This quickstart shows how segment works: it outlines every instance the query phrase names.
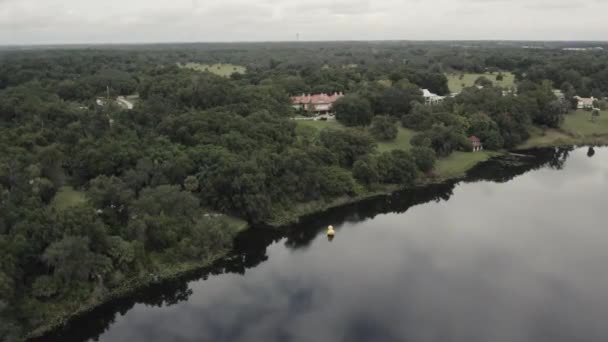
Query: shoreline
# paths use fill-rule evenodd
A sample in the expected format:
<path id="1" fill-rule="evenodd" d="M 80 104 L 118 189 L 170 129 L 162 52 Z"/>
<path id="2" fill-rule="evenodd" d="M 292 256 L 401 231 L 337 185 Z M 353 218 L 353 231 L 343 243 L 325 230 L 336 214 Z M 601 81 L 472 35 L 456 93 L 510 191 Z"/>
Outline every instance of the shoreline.
<path id="1" fill-rule="evenodd" d="M 85 315 L 104 305 L 123 298 L 128 297 L 141 290 L 152 285 L 178 279 L 212 266 L 221 261 L 229 255 L 229 249 L 203 262 L 188 262 L 170 266 L 160 273 L 131 278 L 117 288 L 110 291 L 101 298 L 82 306 L 68 314 L 62 314 L 50 321 L 32 330 L 25 335 L 26 341 L 40 339 L 69 325 L 72 321 Z M 416 182 L 413 186 L 407 186 L 391 185 L 353 197 L 341 197 L 327 203 L 323 202 L 308 203 L 309 206 L 290 212 L 284 212 L 282 216 L 271 220 L 265 223 L 266 227 L 277 230 L 300 223 L 310 217 L 323 214 L 330 210 L 353 204 L 378 197 L 389 196 L 395 192 L 449 182 L 463 180 L 466 176 L 467 172 L 480 164 L 496 158 L 500 158 L 514 153 L 502 150 L 487 159 L 475 162 L 459 173 L 448 176 L 432 178 L 425 178 Z M 526 143 L 513 150 L 574 146 L 588 146 L 608 145 L 608 135 L 572 138 L 567 144 L 560 140 L 533 145 Z M 252 228 L 249 225 L 246 229 Z"/>
<path id="2" fill-rule="evenodd" d="M 59 316 L 29 332 L 25 336 L 25 341 L 40 339 L 69 325 L 73 320 L 78 319 L 104 305 L 106 305 L 114 301 L 126 298 L 147 287 L 165 282 L 178 279 L 212 266 L 227 257 L 231 250 L 227 250 L 214 256 L 208 260 L 200 262 L 188 262 L 179 264 L 155 274 L 149 274 L 145 276 L 135 277 L 128 279 L 120 286 L 110 291 L 101 298 L 81 306 L 71 313 Z"/>

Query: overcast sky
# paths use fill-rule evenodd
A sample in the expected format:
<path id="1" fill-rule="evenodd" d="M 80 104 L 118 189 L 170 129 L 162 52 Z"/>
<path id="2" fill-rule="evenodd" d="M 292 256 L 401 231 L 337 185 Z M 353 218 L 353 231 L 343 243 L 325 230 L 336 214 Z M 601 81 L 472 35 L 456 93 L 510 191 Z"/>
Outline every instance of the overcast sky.
<path id="1" fill-rule="evenodd" d="M 606 40 L 608 36 L 608 0 L 199 0 L 0 0 L 0 45 L 13 44 L 96 43 L 236 41 L 276 41 L 295 40 L 298 32 L 302 40 L 377 40 L 394 39 L 417 40 L 496 39 L 521 40 Z"/>

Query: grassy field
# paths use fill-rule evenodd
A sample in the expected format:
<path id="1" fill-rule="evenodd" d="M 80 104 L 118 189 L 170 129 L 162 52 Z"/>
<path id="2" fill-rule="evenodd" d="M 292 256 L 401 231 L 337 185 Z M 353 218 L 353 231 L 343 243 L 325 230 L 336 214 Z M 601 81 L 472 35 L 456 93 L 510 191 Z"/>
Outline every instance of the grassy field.
<path id="1" fill-rule="evenodd" d="M 496 81 L 497 72 L 492 74 L 488 73 L 482 74 L 469 73 L 461 74 L 447 74 L 446 76 L 448 79 L 448 86 L 451 92 L 461 92 L 464 87 L 470 87 L 474 85 L 476 80 L 483 75 L 495 84 L 493 85 L 505 88 L 512 87 L 515 85 L 515 77 L 513 73 L 507 72 L 502 72 L 503 76 L 504 77 L 502 81 Z M 462 79 L 459 78 L 462 76 Z"/>
<path id="2" fill-rule="evenodd" d="M 449 178 L 461 176 L 478 163 L 485 161 L 499 154 L 499 153 L 490 151 L 472 152 L 463 152 L 457 151 L 452 153 L 449 157 L 439 159 L 436 166 L 436 172 L 443 178 Z"/>
<path id="3" fill-rule="evenodd" d="M 591 112 L 583 110 L 579 110 L 574 113 L 566 115 L 562 128 L 565 131 L 575 136 L 583 136 L 604 135 L 608 134 L 608 111 L 601 112 L 599 117 L 594 120 L 596 121 L 591 121 Z"/>
<path id="4" fill-rule="evenodd" d="M 591 121 L 591 112 L 581 110 L 566 115 L 563 123 L 560 129 L 543 129 L 536 127 L 530 128 L 531 137 L 523 144 L 517 147 L 524 149 L 527 148 L 552 146 L 567 145 L 608 144 L 608 111 L 603 111 L 595 121 Z"/>
<path id="5" fill-rule="evenodd" d="M 238 73 L 243 74 L 246 72 L 246 68 L 242 66 L 230 64 L 214 64 L 188 63 L 184 64 L 178 63 L 176 64 L 181 68 L 186 68 L 202 72 L 207 71 L 220 76 L 227 77 L 231 76 L 234 73 Z"/>
<path id="6" fill-rule="evenodd" d="M 83 203 L 87 200 L 84 192 L 78 191 L 69 186 L 64 186 L 59 189 L 52 201 L 51 205 L 59 210 L 63 210 Z"/>

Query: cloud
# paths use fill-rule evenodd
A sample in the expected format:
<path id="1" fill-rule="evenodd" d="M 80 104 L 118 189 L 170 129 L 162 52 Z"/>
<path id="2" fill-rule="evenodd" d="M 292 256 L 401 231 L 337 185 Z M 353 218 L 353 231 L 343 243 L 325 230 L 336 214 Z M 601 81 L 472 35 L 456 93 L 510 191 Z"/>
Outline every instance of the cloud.
<path id="1" fill-rule="evenodd" d="M 192 41 L 223 41 L 290 40 L 299 32 L 305 40 L 430 39 L 579 39 L 583 40 L 604 39 L 608 27 L 602 15 L 608 10 L 608 2 L 600 1 L 562 0 L 437 0 L 312 0 L 304 2 L 297 0 L 176 0 L 169 1 L 153 0 L 107 0 L 102 2 L 89 0 L 0 0 L 0 44 L 127 42 Z M 583 14 L 584 20 L 574 19 Z"/>

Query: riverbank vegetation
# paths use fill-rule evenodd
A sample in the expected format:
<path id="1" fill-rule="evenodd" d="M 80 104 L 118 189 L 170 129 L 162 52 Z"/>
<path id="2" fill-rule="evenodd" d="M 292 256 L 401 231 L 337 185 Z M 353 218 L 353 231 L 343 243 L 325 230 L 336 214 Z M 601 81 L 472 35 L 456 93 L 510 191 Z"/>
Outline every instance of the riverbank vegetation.
<path id="1" fill-rule="evenodd" d="M 14 339 L 64 319 L 64 314 L 102 302 L 129 284 L 140 284 L 186 265 L 206 265 L 229 251 L 234 236 L 246 225 L 289 224 L 304 215 L 374 195 L 463 175 L 473 165 L 503 151 L 559 133 L 575 142 L 608 135 L 604 111 L 591 119 L 591 112 L 573 112 L 572 95 L 603 97 L 608 94 L 607 72 L 608 57 L 598 52 L 575 58 L 563 51 L 525 51 L 488 45 L 474 49 L 457 49 L 436 44 L 374 43 L 337 43 L 197 45 L 91 49 L 0 51 L 0 237 L 0 339 Z M 335 92 L 348 93 L 335 106 L 337 121 L 296 121 L 290 95 Z M 465 87 L 459 95 L 432 105 L 425 104 L 421 87 L 441 95 L 449 94 L 447 74 L 477 74 L 489 72 L 515 75 L 516 92 L 506 92 L 497 83 L 480 80 L 480 87 Z M 188 61 L 246 66 L 247 72 L 221 76 L 177 66 Z M 95 101 L 100 97 L 136 94 L 140 97 L 132 110 Z M 472 152 L 471 135 L 483 142 L 484 152 Z M 562 88 L 567 100 L 557 98 L 554 89 Z M 341 67 L 356 63 L 356 68 Z"/>

